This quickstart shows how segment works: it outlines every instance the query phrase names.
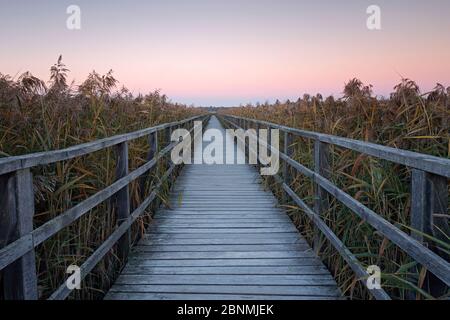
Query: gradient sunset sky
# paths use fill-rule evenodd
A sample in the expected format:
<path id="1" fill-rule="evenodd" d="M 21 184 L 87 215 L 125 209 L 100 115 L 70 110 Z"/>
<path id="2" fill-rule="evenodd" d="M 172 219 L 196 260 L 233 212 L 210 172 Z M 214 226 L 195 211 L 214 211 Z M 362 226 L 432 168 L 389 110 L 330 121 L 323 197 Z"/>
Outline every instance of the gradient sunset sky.
<path id="1" fill-rule="evenodd" d="M 1 37 L 0 72 L 14 76 L 26 71 L 48 80 L 50 66 L 55 63 L 59 53 L 70 70 L 70 77 L 77 85 L 94 69 L 101 74 L 113 69 L 119 81 L 135 93 L 160 89 L 175 102 L 200 105 L 230 106 L 250 102 L 289 98 L 295 100 L 304 93 L 339 96 L 348 80 L 356 76 L 367 84 L 373 84 L 375 94 L 388 95 L 403 76 L 412 79 L 419 84 L 423 92 L 433 88 L 437 82 L 450 86 L 450 0 L 415 1 L 411 0 L 318 0 L 314 1 L 288 0 L 229 0 L 225 1 L 203 0 L 162 0 L 158 1 L 128 0 L 92 0 L 88 1 L 64 0 L 0 0 L 0 33 Z M 366 28 L 367 7 L 373 4 L 381 6 L 381 31 L 371 31 Z M 81 6 L 81 30 L 71 31 L 66 28 L 67 7 L 73 4 Z"/>

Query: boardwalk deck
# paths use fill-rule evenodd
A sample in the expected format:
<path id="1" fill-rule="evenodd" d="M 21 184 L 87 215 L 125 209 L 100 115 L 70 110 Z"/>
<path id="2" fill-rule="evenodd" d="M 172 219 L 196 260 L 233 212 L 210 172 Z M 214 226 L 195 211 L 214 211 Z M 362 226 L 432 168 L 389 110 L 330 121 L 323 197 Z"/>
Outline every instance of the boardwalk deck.
<path id="1" fill-rule="evenodd" d="M 189 165 L 184 168 L 170 195 L 171 208 L 161 208 L 157 213 L 153 224 L 145 236 L 133 250 L 128 262 L 118 279 L 106 296 L 109 300 L 144 299 L 180 299 L 187 300 L 210 299 L 336 299 L 341 296 L 331 275 L 298 232 L 285 212 L 278 207 L 275 197 L 260 184 L 261 179 L 256 169 L 248 165 Z M 217 118 L 212 117 L 208 127 L 224 130 Z"/>

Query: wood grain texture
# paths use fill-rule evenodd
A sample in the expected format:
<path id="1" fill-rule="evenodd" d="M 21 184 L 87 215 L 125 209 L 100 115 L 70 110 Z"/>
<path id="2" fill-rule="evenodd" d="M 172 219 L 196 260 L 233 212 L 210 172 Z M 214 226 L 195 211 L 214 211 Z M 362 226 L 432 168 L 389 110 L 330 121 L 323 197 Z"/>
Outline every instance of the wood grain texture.
<path id="1" fill-rule="evenodd" d="M 203 116 L 196 116 L 188 119 L 170 123 L 163 124 L 153 127 L 133 132 L 106 138 L 70 147 L 66 149 L 31 154 L 20 156 L 9 157 L 0 159 L 0 175 L 18 170 L 32 167 L 42 165 L 63 161 L 88 154 L 110 147 L 114 146 L 123 142 L 130 141 L 164 129 L 169 129 L 177 125 L 184 124 L 192 120 L 205 118 L 204 114 Z"/>
<path id="2" fill-rule="evenodd" d="M 176 182 L 169 197 L 169 204 L 157 212 L 153 223 L 139 244 L 133 249 L 126 266 L 105 299 L 187 299 L 321 299 L 338 299 L 340 294 L 334 279 L 297 230 L 282 208 L 278 208 L 276 198 L 262 186 L 260 177 L 256 169 L 248 165 L 187 165 Z M 224 130 L 215 117 L 210 120 L 209 128 Z M 236 160 L 242 150 L 238 149 L 234 155 Z"/>
<path id="3" fill-rule="evenodd" d="M 292 128 L 269 122 L 252 119 L 245 119 L 250 122 L 262 126 L 269 126 L 284 132 L 288 132 L 294 135 L 306 138 L 317 140 L 369 155 L 386 160 L 439 175 L 450 178 L 450 160 L 433 156 L 385 146 L 372 143 L 325 134 L 303 130 Z M 235 119 L 239 119 L 239 117 L 228 115 L 223 116 L 227 120 Z"/>

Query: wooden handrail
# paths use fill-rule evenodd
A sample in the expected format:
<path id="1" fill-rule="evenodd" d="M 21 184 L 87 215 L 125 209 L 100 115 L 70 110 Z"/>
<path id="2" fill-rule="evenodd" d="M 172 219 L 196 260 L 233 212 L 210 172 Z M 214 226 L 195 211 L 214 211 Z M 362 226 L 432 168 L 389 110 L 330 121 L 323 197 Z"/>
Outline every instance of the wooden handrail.
<path id="1" fill-rule="evenodd" d="M 315 140 L 315 168 L 312 170 L 299 163 L 286 154 L 289 152 L 288 145 L 285 140 L 285 153 L 277 150 L 264 141 L 259 139 L 258 148 L 264 147 L 273 152 L 277 152 L 284 163 L 282 179 L 279 175 L 275 176 L 276 180 L 289 197 L 301 208 L 312 221 L 314 225 L 326 237 L 362 281 L 369 276 L 357 259 L 320 217 L 321 210 L 317 209 L 319 203 L 323 201 L 326 196 L 321 192 L 315 192 L 315 210 L 311 209 L 289 186 L 289 177 L 287 177 L 287 164 L 313 181 L 316 191 L 319 187 L 338 200 L 387 238 L 396 244 L 416 261 L 423 265 L 446 285 L 450 287 L 450 263 L 423 245 L 425 241 L 419 242 L 415 236 L 408 235 L 333 184 L 325 175 L 329 165 L 323 158 L 328 157 L 326 147 L 320 144 L 328 144 L 342 147 L 408 166 L 413 167 L 416 171 L 431 174 L 436 183 L 446 186 L 447 179 L 450 175 L 450 160 L 392 148 L 365 142 L 291 128 L 264 121 L 227 115 L 219 115 L 225 122 L 236 128 L 248 129 L 251 123 L 255 124 L 257 129 L 261 126 L 277 129 L 286 133 L 284 137 L 291 134 Z M 446 211 L 447 199 L 447 190 L 431 190 L 426 187 L 419 188 L 418 183 L 424 184 L 425 177 L 414 179 L 414 171 L 412 184 L 413 194 L 412 201 L 419 202 L 412 206 L 412 223 L 414 227 L 421 228 L 419 232 L 425 232 L 425 220 L 429 225 L 434 212 Z M 376 299 L 389 299 L 387 293 L 381 289 L 368 289 Z M 440 198 L 433 201 L 425 199 L 433 196 Z M 259 157 L 258 150 L 253 150 Z M 421 221 L 422 225 L 414 221 Z"/>
<path id="2" fill-rule="evenodd" d="M 19 156 L 0 158 L 0 175 L 1 175 L 23 169 L 34 167 L 40 165 L 44 165 L 67 160 L 85 155 L 110 147 L 142 137 L 147 136 L 155 132 L 185 124 L 192 121 L 197 120 L 204 116 L 200 115 L 183 120 L 175 122 L 163 124 L 133 132 L 97 140 L 77 145 L 64 149 L 52 151 L 35 153 Z"/>
<path id="3" fill-rule="evenodd" d="M 239 117 L 228 115 L 220 115 L 223 117 L 242 120 L 268 127 L 292 134 L 298 136 L 315 140 L 341 147 L 389 161 L 435 174 L 443 177 L 450 178 L 450 160 L 443 158 L 395 148 L 385 146 L 372 143 L 325 134 L 298 129 L 288 127 L 274 123 L 247 118 Z"/>
<path id="4" fill-rule="evenodd" d="M 175 168 L 172 164 L 153 188 L 151 194 L 130 214 L 130 207 L 128 187 L 131 182 L 141 177 L 148 172 L 180 142 L 170 142 L 170 133 L 172 128 L 187 125 L 191 127 L 188 134 L 194 133 L 194 120 L 205 121 L 210 115 L 201 115 L 195 117 L 142 130 L 99 140 L 75 146 L 66 149 L 0 159 L 0 187 L 5 188 L 4 193 L 0 199 L 0 207 L 9 215 L 8 220 L 11 225 L 0 224 L 0 233 L 13 233 L 14 239 L 1 239 L 8 242 L 0 250 L 0 270 L 8 273 L 8 278 L 14 279 L 10 285 L 15 287 L 7 288 L 6 299 L 38 299 L 37 286 L 37 278 L 35 264 L 35 248 L 42 243 L 79 219 L 96 206 L 115 195 L 119 196 L 117 218 L 119 226 L 108 238 L 85 262 L 80 268 L 83 279 L 118 241 L 120 252 L 126 258 L 130 244 L 125 237 L 135 220 L 141 215 L 157 196 L 157 191 L 170 176 Z M 38 228 L 33 229 L 34 202 L 31 168 L 36 166 L 49 164 L 74 158 L 116 145 L 118 159 L 116 172 L 117 180 L 109 186 L 86 199 Z M 128 147 L 127 142 L 144 136 L 150 136 L 151 149 L 146 163 L 131 172 L 128 172 Z M 168 135 L 168 145 L 157 153 L 156 133 L 164 129 Z M 58 290 L 51 295 L 50 299 L 65 299 L 71 291 L 64 283 Z M 11 231 L 6 228 L 15 229 Z"/>

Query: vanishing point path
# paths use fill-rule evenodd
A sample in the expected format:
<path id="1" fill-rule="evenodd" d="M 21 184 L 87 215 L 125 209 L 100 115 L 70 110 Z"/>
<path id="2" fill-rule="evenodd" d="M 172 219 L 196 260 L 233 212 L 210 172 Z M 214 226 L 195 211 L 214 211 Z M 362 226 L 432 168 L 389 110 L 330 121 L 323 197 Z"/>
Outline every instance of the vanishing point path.
<path id="1" fill-rule="evenodd" d="M 170 194 L 170 207 L 163 207 L 157 213 L 151 227 L 145 236 L 133 250 L 125 268 L 105 298 L 110 300 L 145 299 L 178 299 L 185 300 L 218 299 L 245 300 L 280 299 L 340 299 L 340 293 L 332 276 L 299 233 L 283 209 L 278 207 L 276 198 L 261 185 L 261 178 L 256 168 L 249 165 L 202 165 L 186 165 Z M 212 116 L 207 128 L 225 130 L 217 118 Z"/>

